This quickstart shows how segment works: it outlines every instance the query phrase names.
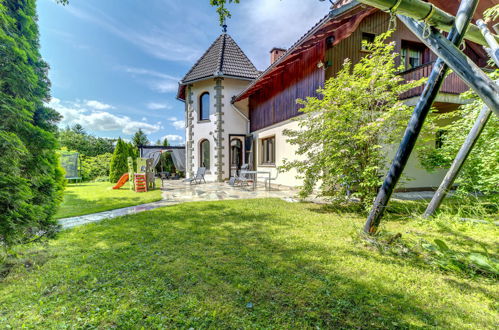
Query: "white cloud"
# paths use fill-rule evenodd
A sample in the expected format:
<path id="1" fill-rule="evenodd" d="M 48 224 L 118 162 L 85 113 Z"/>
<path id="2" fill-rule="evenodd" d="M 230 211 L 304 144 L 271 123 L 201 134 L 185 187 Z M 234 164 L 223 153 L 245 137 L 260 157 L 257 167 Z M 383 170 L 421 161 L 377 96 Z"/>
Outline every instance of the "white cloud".
<path id="1" fill-rule="evenodd" d="M 146 84 L 153 90 L 160 93 L 164 93 L 173 92 L 177 91 L 178 87 L 178 83 L 181 79 L 181 78 L 156 71 L 141 68 L 129 67 L 118 67 L 118 69 L 123 71 L 132 75 L 132 77 L 137 77 Z"/>
<path id="2" fill-rule="evenodd" d="M 168 118 L 168 119 L 174 127 L 178 130 L 186 129 L 185 128 L 185 121 L 183 120 L 179 120 L 175 117 Z"/>
<path id="3" fill-rule="evenodd" d="M 114 109 L 114 107 L 108 104 L 102 103 L 98 101 L 94 100 L 87 100 L 85 104 L 90 107 L 97 110 L 103 110 Z"/>
<path id="4" fill-rule="evenodd" d="M 171 109 L 173 108 L 170 104 L 164 103 L 151 102 L 147 104 L 147 108 L 151 110 L 158 110 L 167 109 Z"/>
<path id="5" fill-rule="evenodd" d="M 161 23 L 153 24 L 145 18 L 138 27 L 126 21 L 120 21 L 87 3 L 77 4 L 65 7 L 69 13 L 79 18 L 101 27 L 110 33 L 136 46 L 145 52 L 157 58 L 170 61 L 193 62 L 203 53 L 196 41 L 188 38 L 186 34 L 179 30 L 179 26 L 175 26 L 171 20 Z M 159 10 L 164 10 L 166 17 L 177 15 L 171 11 L 177 8 L 167 8 L 175 4 L 171 1 L 170 4 L 164 3 Z M 185 8 L 178 8 L 182 15 L 185 15 Z M 135 4 L 129 4 L 133 7 Z"/>
<path id="6" fill-rule="evenodd" d="M 172 124 L 176 129 L 180 130 L 185 128 L 185 121 L 183 120 L 180 120 L 172 122 Z"/>
<path id="7" fill-rule="evenodd" d="M 119 131 L 127 135 L 134 134 L 138 129 L 142 129 L 147 134 L 158 132 L 161 127 L 160 123 L 152 124 L 145 122 L 135 121 L 127 116 L 116 115 L 109 112 L 88 108 L 86 103 L 82 104 L 79 102 L 63 102 L 57 98 L 53 98 L 48 105 L 59 112 L 63 117 L 61 124 L 62 126 L 73 125 L 77 123 L 82 125 L 86 129 L 97 132 Z"/>
<path id="8" fill-rule="evenodd" d="M 239 6 L 234 6 L 233 15 L 230 26 L 231 33 L 237 41 L 241 43 L 242 50 L 253 60 L 255 65 L 260 69 L 264 69 L 269 66 L 270 62 L 269 51 L 274 47 L 281 47 L 288 48 L 302 36 L 329 12 L 331 4 L 327 1 L 282 0 L 249 0 L 247 1 L 242 1 Z"/>
<path id="9" fill-rule="evenodd" d="M 184 139 L 182 136 L 178 135 L 166 135 L 161 138 L 161 140 L 167 139 L 169 143 L 181 143 L 185 140 Z"/>

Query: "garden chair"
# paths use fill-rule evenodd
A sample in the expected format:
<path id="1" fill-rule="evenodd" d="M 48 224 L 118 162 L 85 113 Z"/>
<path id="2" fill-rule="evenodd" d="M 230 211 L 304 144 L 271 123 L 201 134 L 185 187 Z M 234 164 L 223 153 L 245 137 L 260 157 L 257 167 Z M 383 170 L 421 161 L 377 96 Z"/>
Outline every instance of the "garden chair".
<path id="1" fill-rule="evenodd" d="M 204 167 L 199 167 L 196 174 L 193 178 L 189 178 L 184 181 L 189 182 L 191 183 L 189 184 L 201 184 L 202 182 L 206 183 L 205 178 L 206 168 Z"/>
<path id="2" fill-rule="evenodd" d="M 264 178 L 265 188 L 270 191 L 271 189 L 271 181 L 275 181 L 278 177 L 279 173 L 279 170 L 277 170 L 275 175 L 273 178 L 272 176 L 266 177 Z M 268 189 L 267 187 L 268 184 Z"/>

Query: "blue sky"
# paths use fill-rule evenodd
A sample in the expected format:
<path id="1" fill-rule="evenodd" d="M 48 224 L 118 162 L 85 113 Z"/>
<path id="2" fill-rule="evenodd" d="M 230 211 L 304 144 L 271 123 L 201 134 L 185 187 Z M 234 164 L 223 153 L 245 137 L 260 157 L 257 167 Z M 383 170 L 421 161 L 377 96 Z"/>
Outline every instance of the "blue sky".
<path id="1" fill-rule="evenodd" d="M 49 104 L 64 116 L 61 126 L 81 123 L 89 133 L 104 137 L 118 137 L 129 138 L 141 127 L 153 141 L 167 137 L 172 144 L 182 144 L 184 140 L 184 105 L 175 98 L 178 82 L 221 32 L 216 13 L 206 0 L 71 0 L 68 6 L 57 5 L 53 0 L 38 0 L 38 8 L 42 51 L 42 55 L 51 67 L 52 94 L 53 98 Z M 269 52 L 272 47 L 289 47 L 321 18 L 329 12 L 329 1 L 314 0 L 242 0 L 242 4 L 231 6 L 232 18 L 228 23 L 228 31 L 257 67 L 263 71 L 269 64 Z"/>

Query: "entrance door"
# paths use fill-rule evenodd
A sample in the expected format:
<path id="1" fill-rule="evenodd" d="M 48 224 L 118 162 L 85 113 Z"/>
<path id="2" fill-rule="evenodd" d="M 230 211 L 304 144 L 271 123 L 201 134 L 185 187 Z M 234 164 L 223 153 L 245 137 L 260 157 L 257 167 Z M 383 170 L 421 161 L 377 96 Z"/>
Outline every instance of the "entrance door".
<path id="1" fill-rule="evenodd" d="M 232 177 L 236 175 L 240 169 L 243 164 L 244 159 L 243 156 L 243 141 L 241 137 L 232 137 L 230 140 L 230 176 Z"/>

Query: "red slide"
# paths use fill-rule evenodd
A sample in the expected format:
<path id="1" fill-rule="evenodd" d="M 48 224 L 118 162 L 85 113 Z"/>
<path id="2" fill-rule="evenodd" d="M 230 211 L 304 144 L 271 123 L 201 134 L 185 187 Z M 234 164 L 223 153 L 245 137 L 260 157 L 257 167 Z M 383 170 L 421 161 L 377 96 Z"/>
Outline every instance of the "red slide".
<path id="1" fill-rule="evenodd" d="M 128 173 L 124 173 L 117 183 L 113 188 L 114 189 L 119 189 L 127 182 L 129 178 L 129 174 Z"/>

